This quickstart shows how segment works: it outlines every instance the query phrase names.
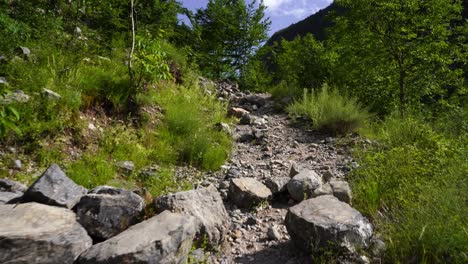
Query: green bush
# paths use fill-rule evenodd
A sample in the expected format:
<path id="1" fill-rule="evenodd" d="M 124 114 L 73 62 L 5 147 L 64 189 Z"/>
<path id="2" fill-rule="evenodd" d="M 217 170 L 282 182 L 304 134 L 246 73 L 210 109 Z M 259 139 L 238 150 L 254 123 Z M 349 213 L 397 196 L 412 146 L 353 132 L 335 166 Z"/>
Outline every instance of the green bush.
<path id="1" fill-rule="evenodd" d="M 391 117 L 381 124 L 376 125 L 378 145 L 367 149 L 361 149 L 356 152 L 356 159 L 361 166 L 350 174 L 355 206 L 364 213 L 372 217 L 377 230 L 382 234 L 388 246 L 384 257 L 390 263 L 466 263 L 466 254 L 468 247 L 467 222 L 468 222 L 466 173 L 468 169 L 466 161 L 466 139 L 450 139 L 433 131 L 428 125 L 414 117 L 402 118 Z"/>
<path id="2" fill-rule="evenodd" d="M 304 94 L 302 99 L 295 102 L 287 108 L 287 110 L 291 116 L 305 116 L 311 119 L 314 128 L 318 130 L 339 134 L 344 134 L 355 131 L 365 123 L 370 116 L 363 108 L 362 109 L 355 98 L 342 95 L 335 89 L 329 89 L 327 85 L 324 85 L 320 91 L 313 91 L 309 93 L 304 89 Z"/>

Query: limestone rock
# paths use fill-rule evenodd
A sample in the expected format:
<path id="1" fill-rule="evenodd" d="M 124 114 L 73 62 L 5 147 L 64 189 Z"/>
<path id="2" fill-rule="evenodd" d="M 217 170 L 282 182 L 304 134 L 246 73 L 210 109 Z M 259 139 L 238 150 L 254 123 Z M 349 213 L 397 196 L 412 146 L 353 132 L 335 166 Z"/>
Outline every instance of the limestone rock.
<path id="1" fill-rule="evenodd" d="M 20 192 L 22 193 L 26 191 L 27 189 L 28 188 L 24 185 L 18 182 L 13 181 L 8 179 L 0 179 L 0 191 L 3 192 Z"/>
<path id="2" fill-rule="evenodd" d="M 285 224 L 293 242 L 299 247 L 307 251 L 311 249 L 316 252 L 321 248 L 331 247 L 341 249 L 345 249 L 353 253 L 357 247 L 363 248 L 367 248 L 372 234 L 372 227 L 368 220 L 364 217 L 356 210 L 347 204 L 338 200 L 335 196 L 326 195 L 304 201 L 295 206 L 290 208 L 286 216 Z"/>
<path id="3" fill-rule="evenodd" d="M 87 234 L 83 227 L 76 222 L 75 215 L 72 211 L 66 209 L 35 203 L 27 203 L 18 205 L 0 205 L 0 263 L 17 264 L 31 263 L 38 264 L 61 263 L 73 263 L 83 251 L 87 250 L 92 244 L 92 240 Z"/>
<path id="4" fill-rule="evenodd" d="M 233 116 L 239 118 L 241 118 L 250 114 L 248 111 L 242 108 L 239 108 L 233 107 L 229 109 L 228 114 L 229 116 Z"/>
<path id="5" fill-rule="evenodd" d="M 351 189 L 347 181 L 331 181 L 330 184 L 333 190 L 333 195 L 339 199 L 341 201 L 348 203 L 350 203 L 352 199 L 352 194 Z"/>
<path id="6" fill-rule="evenodd" d="M 318 174 L 311 170 L 303 170 L 298 174 L 291 179 L 287 185 L 288 192 L 293 199 L 297 201 L 301 201 L 308 198 L 314 197 L 314 191 L 320 188 L 322 184 L 321 178 Z"/>
<path id="7" fill-rule="evenodd" d="M 132 192 L 127 190 L 114 188 L 107 186 L 101 186 L 92 190 L 86 195 L 82 197 L 80 201 L 76 206 L 77 219 L 80 223 L 88 232 L 92 237 L 98 240 L 106 240 L 120 233 L 136 222 L 138 217 L 144 208 L 144 199 Z"/>
<path id="8" fill-rule="evenodd" d="M 275 194 L 283 192 L 287 190 L 287 185 L 290 180 L 290 178 L 288 177 L 272 177 L 274 178 L 269 178 L 265 180 L 265 185 L 270 189 L 273 194 Z"/>
<path id="9" fill-rule="evenodd" d="M 33 183 L 25 193 L 22 200 L 26 202 L 32 201 L 55 206 L 65 207 L 71 209 L 78 203 L 81 198 L 88 191 L 83 187 L 78 185 L 68 178 L 65 174 L 59 167 L 57 164 L 52 164 L 44 173 L 44 174 Z"/>
<path id="10" fill-rule="evenodd" d="M 258 181 L 252 178 L 236 178 L 231 180 L 229 192 L 230 197 L 237 206 L 241 208 L 247 208 L 256 205 L 261 202 L 269 199 L 272 195 L 271 191 L 265 185 Z"/>
<path id="11" fill-rule="evenodd" d="M 202 237 L 207 234 L 208 241 L 212 246 L 216 246 L 220 244 L 225 240 L 226 234 L 230 226 L 230 219 L 225 208 L 221 196 L 214 186 L 207 186 L 209 187 L 162 196 L 155 200 L 155 204 L 156 212 L 161 212 L 165 210 L 192 216 L 196 219 L 198 226 L 197 233 Z"/>
<path id="12" fill-rule="evenodd" d="M 0 190 L 0 205 L 3 204 L 14 203 L 18 201 L 19 201 L 23 194 L 22 193 L 6 192 L 1 192 Z"/>
<path id="13" fill-rule="evenodd" d="M 95 245 L 81 255 L 77 262 L 80 264 L 132 264 L 134 263 L 163 264 L 184 263 L 192 245 L 192 241 L 196 232 L 196 222 L 194 218 L 189 216 L 173 213 L 166 211 L 158 215 L 131 227 L 125 231 L 114 237 L 101 243 Z"/>

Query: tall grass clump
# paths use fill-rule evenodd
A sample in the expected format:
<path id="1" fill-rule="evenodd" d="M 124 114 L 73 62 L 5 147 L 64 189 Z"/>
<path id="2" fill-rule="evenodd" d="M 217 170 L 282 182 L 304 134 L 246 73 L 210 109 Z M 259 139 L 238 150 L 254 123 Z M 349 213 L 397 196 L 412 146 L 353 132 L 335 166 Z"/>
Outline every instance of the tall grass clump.
<path id="1" fill-rule="evenodd" d="M 162 107 L 164 111 L 164 117 L 158 131 L 158 141 L 168 149 L 169 155 L 172 151 L 178 162 L 186 163 L 209 170 L 216 170 L 223 164 L 229 155 L 232 144 L 230 136 L 223 132 L 215 129 L 217 123 L 222 122 L 229 122 L 226 119 L 226 106 L 217 101 L 214 97 L 207 96 L 197 87 L 167 87 L 159 91 L 155 96 L 155 103 Z"/>
<path id="2" fill-rule="evenodd" d="M 370 116 L 367 111 L 360 106 L 355 98 L 340 94 L 337 89 L 330 89 L 326 84 L 318 91 L 313 91 L 309 93 L 305 90 L 302 98 L 296 101 L 291 105 L 287 107 L 287 110 L 291 116 L 305 116 L 311 119 L 314 128 L 321 131 L 337 134 L 344 134 L 355 131 L 365 123 Z"/>
<path id="3" fill-rule="evenodd" d="M 384 257 L 389 263 L 466 263 L 468 248 L 468 200 L 466 194 L 468 190 L 466 174 L 468 170 L 467 155 L 467 140 L 462 138 L 451 138 L 432 130 L 430 126 L 416 117 L 391 117 L 376 126 L 378 145 L 371 148 L 357 150 L 355 157 L 361 166 L 350 174 L 355 206 L 364 213 L 373 218 L 377 230 L 383 235 L 388 247 Z"/>

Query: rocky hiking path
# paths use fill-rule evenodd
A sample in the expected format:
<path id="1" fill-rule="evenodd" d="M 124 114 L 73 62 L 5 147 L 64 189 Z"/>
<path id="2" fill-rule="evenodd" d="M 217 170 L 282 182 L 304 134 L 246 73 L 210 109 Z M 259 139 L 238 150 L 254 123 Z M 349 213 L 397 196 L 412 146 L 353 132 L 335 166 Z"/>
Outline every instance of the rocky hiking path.
<path id="1" fill-rule="evenodd" d="M 29 187 L 7 179 L 0 179 L 0 263 L 27 263 L 126 264 L 135 263 L 205 263 L 221 264 L 240 263 L 298 264 L 318 262 L 311 257 L 326 248 L 336 263 L 379 263 L 378 255 L 385 249 L 385 244 L 373 236 L 370 222 L 351 206 L 352 196 L 346 177 L 348 166 L 358 166 L 351 161 L 347 145 L 333 138 L 318 134 L 295 125 L 284 113 L 276 111 L 271 96 L 267 94 L 244 94 L 231 84 L 221 83 L 217 85 L 219 100 L 229 100 L 231 105 L 229 113 L 239 118 L 240 122 L 233 129 L 226 124 L 219 124 L 218 128 L 233 136 L 235 144 L 231 158 L 219 172 L 209 173 L 191 190 L 143 199 L 139 194 L 142 190 L 127 190 L 101 185 L 89 191 L 72 181 L 58 165 L 53 164 Z M 195 173 L 187 166 L 176 171 L 176 177 L 194 177 Z M 357 249 L 370 248 L 374 257 L 370 259 L 357 253 Z M 153 208 L 155 216 L 144 215 L 145 208 Z"/>
<path id="2" fill-rule="evenodd" d="M 278 111 L 274 101 L 269 94 L 254 94 L 248 95 L 239 92 L 237 97 L 231 95 L 231 114 L 240 118 L 240 122 L 231 131 L 236 143 L 230 162 L 223 167 L 225 171 L 218 177 L 217 188 L 222 195 L 232 224 L 228 232 L 227 243 L 222 252 L 223 257 L 210 259 L 215 263 L 292 263 L 310 263 L 310 252 L 300 250 L 296 244 L 292 242 L 285 223 L 285 219 L 289 208 L 297 204 L 304 198 L 330 194 L 338 197 L 340 201 L 351 202 L 351 191 L 345 179 L 350 166 L 356 166 L 345 147 L 338 146 L 335 138 L 315 133 L 295 123 L 283 111 Z M 295 188 L 291 178 L 302 172 L 310 172 L 318 178 L 318 186 L 306 186 L 309 182 L 299 180 Z M 252 191 L 261 197 L 262 183 L 272 192 L 267 203 L 260 198 L 251 204 L 248 200 L 254 197 L 236 197 Z M 245 182 L 244 179 L 256 179 L 256 183 Z M 216 182 L 215 177 L 211 177 L 211 182 Z M 237 185 L 246 185 L 244 190 Z"/>

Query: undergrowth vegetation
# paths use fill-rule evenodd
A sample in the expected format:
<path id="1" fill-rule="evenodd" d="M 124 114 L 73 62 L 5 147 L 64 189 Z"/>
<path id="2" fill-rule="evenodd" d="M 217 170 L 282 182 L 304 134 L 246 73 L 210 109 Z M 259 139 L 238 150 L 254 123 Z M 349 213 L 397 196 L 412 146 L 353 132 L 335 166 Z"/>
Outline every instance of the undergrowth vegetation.
<path id="1" fill-rule="evenodd" d="M 355 131 L 363 125 L 370 116 L 365 109 L 360 106 L 356 99 L 351 97 L 342 95 L 335 89 L 331 89 L 325 84 L 319 91 L 313 90 L 310 92 L 304 89 L 303 97 L 287 107 L 287 110 L 291 116 L 303 116 L 307 117 L 312 121 L 312 125 L 315 129 L 326 132 L 343 135 Z"/>
<path id="2" fill-rule="evenodd" d="M 468 214 L 466 209 L 468 185 L 466 175 L 468 169 L 466 157 L 468 156 L 466 134 L 458 137 L 449 137 L 435 130 L 427 123 L 416 117 L 391 117 L 383 122 L 374 125 L 374 136 L 378 143 L 370 148 L 357 150 L 355 157 L 361 167 L 352 172 L 351 181 L 354 192 L 354 203 L 357 208 L 372 218 L 378 230 L 387 242 L 388 249 L 384 257 L 390 262 L 443 263 L 463 263 L 466 259 L 468 240 L 467 227 Z"/>

